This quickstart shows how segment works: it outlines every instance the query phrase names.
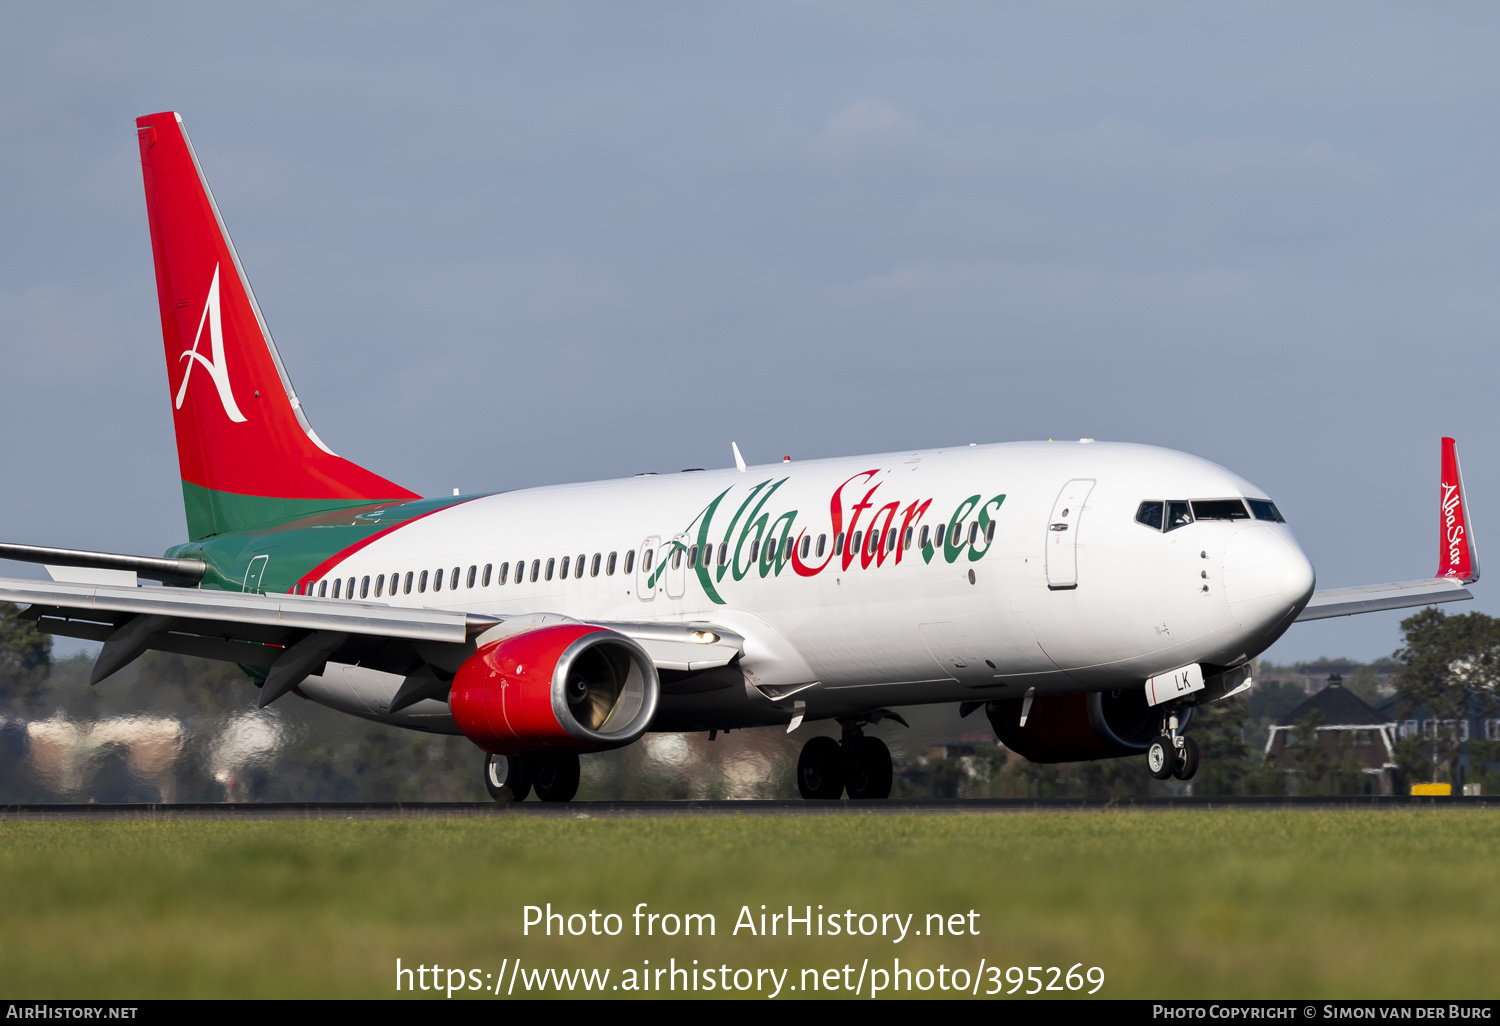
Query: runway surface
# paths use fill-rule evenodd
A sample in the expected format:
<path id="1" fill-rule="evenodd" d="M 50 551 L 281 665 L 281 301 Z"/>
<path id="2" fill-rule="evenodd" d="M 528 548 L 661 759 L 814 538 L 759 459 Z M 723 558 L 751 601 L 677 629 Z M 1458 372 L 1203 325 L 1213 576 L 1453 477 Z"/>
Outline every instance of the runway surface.
<path id="1" fill-rule="evenodd" d="M 0 820 L 201 819 L 240 820 L 292 820 L 539 817 L 548 818 L 654 818 L 708 816 L 832 816 L 994 814 L 1040 812 L 1181 811 L 1240 809 L 1326 810 L 1331 809 L 1391 810 L 1404 809 L 1483 809 L 1500 807 L 1500 801 L 1493 797 L 1359 796 L 1355 797 L 1177 797 L 1113 799 L 897 799 L 878 801 L 734 800 L 525 802 L 521 803 L 217 803 L 85 805 L 45 804 L 0 806 Z"/>

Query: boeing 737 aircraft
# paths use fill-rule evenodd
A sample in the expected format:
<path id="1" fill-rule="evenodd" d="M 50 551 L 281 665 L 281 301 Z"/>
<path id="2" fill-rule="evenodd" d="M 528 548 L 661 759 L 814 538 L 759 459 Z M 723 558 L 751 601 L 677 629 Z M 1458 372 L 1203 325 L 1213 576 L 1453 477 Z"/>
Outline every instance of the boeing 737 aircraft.
<path id="1" fill-rule="evenodd" d="M 904 705 L 951 703 L 986 712 L 1003 744 L 1037 762 L 1143 755 L 1154 777 L 1192 777 L 1200 751 L 1186 731 L 1193 707 L 1248 688 L 1250 661 L 1297 621 L 1465 599 L 1479 571 L 1453 440 L 1442 440 L 1440 570 L 1427 580 L 1317 593 L 1312 566 L 1269 495 L 1226 469 L 1178 451 L 1090 440 L 992 444 L 779 464 L 730 468 L 474 495 L 424 498 L 338 456 L 313 432 L 272 340 L 179 116 L 168 111 L 136 121 L 189 539 L 158 558 L 14 544 L 0 546 L 0 557 L 46 563 L 52 581 L 0 579 L 0 599 L 21 603 L 42 632 L 103 642 L 92 676 L 97 684 L 151 649 L 234 662 L 257 684 L 262 707 L 290 693 L 386 725 L 465 736 L 485 752 L 485 783 L 497 800 L 570 800 L 579 785 L 579 755 L 632 744 L 647 731 L 716 731 L 837 720 L 843 735 L 808 740 L 797 766 L 804 798 L 886 798 L 893 782 L 889 749 L 862 729 Z"/>

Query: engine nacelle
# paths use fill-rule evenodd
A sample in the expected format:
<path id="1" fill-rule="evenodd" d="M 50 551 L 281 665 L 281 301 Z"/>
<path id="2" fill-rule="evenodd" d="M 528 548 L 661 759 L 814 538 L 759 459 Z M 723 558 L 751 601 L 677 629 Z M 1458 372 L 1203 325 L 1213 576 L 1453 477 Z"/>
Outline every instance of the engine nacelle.
<path id="1" fill-rule="evenodd" d="M 450 710 L 461 731 L 474 743 L 491 754 L 522 755 L 547 751 L 591 752 L 620 747 L 639 739 L 655 715 L 660 685 L 653 661 L 635 641 L 617 632 L 583 624 L 565 624 L 539 628 L 483 645 L 461 665 L 450 691 Z"/>
<path id="2" fill-rule="evenodd" d="M 987 703 L 986 712 L 1000 742 L 1032 762 L 1047 763 L 1082 761 L 1144 754 L 1151 741 L 1161 733 L 1161 709 L 1148 706 L 1143 687 L 1133 687 L 1115 691 L 1035 696 L 1024 727 L 1020 726 L 1023 698 L 997 700 Z M 1185 727 L 1192 711 L 1189 707 L 1178 711 L 1180 726 Z"/>

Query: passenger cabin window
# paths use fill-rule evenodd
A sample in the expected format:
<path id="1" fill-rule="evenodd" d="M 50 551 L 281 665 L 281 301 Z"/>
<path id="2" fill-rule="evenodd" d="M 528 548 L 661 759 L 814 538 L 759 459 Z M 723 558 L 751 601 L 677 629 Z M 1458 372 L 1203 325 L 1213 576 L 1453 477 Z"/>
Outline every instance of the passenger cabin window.
<path id="1" fill-rule="evenodd" d="M 404 580 L 403 593 L 408 595 L 412 592 L 414 577 L 414 572 L 407 572 Z"/>
<path id="2" fill-rule="evenodd" d="M 539 580 L 541 563 L 540 559 L 534 559 L 531 565 L 530 580 L 533 584 Z"/>
<path id="3" fill-rule="evenodd" d="M 429 572 L 425 570 L 421 572 L 418 584 L 418 592 L 422 594 L 426 592 L 429 575 Z"/>
<path id="4" fill-rule="evenodd" d="M 1241 499 L 1219 499 L 1217 500 L 1193 500 L 1191 504 L 1194 519 L 1200 521 L 1210 520 L 1219 521 L 1228 521 L 1250 519 L 1250 515 Z"/>
<path id="5" fill-rule="evenodd" d="M 592 559 L 590 567 L 590 576 L 595 577 L 599 576 L 601 565 L 601 553 L 595 553 Z"/>
<path id="6" fill-rule="evenodd" d="M 835 535 L 833 554 L 836 556 L 842 554 L 845 536 L 843 532 L 840 532 Z"/>
<path id="7" fill-rule="evenodd" d="M 584 573 L 586 560 L 586 554 L 578 554 L 575 561 L 575 568 L 574 575 L 575 579 L 581 579 Z"/>
<path id="8" fill-rule="evenodd" d="M 728 556 L 728 543 L 724 542 L 719 545 L 717 562 L 720 567 L 726 566 Z"/>
<path id="9" fill-rule="evenodd" d="M 822 557 L 825 551 L 827 538 L 827 534 L 820 534 L 817 541 L 816 550 L 816 557 Z"/>
<path id="10" fill-rule="evenodd" d="M 333 598 L 340 598 L 341 594 L 342 579 L 337 579 L 334 581 Z"/>
<path id="11" fill-rule="evenodd" d="M 1188 503 L 1184 501 L 1168 501 L 1166 505 L 1166 523 L 1165 530 L 1170 531 L 1191 524 L 1193 519 Z"/>
<path id="12" fill-rule="evenodd" d="M 623 571 L 626 576 L 633 572 L 635 554 L 634 550 L 628 550 L 625 557 Z"/>
<path id="13" fill-rule="evenodd" d="M 924 525 L 921 529 L 918 543 L 920 548 L 924 548 L 928 545 L 930 538 L 930 528 Z"/>
<path id="14" fill-rule="evenodd" d="M 1164 503 L 1160 501 L 1145 501 L 1139 505 L 1135 518 L 1136 522 L 1157 531 L 1161 531 L 1163 526 Z"/>
<path id="15" fill-rule="evenodd" d="M 468 571 L 466 582 L 466 587 L 472 588 L 476 585 L 477 566 L 471 565 Z M 489 576 L 486 572 L 486 578 Z"/>
<path id="16" fill-rule="evenodd" d="M 546 570 L 545 579 L 548 581 L 552 581 L 554 574 L 556 561 L 555 558 L 549 558 L 546 565 Z"/>
<path id="17" fill-rule="evenodd" d="M 1255 519 L 1265 521 L 1280 523 L 1285 522 L 1274 503 L 1264 500 L 1246 499 Z"/>
<path id="18" fill-rule="evenodd" d="M 673 550 L 672 561 L 672 569 L 679 569 L 682 567 L 683 557 L 683 550 L 679 547 Z"/>
<path id="19" fill-rule="evenodd" d="M 566 556 L 561 559 L 560 579 L 566 579 L 569 574 L 570 565 L 571 561 L 571 557 Z M 551 578 L 551 570 L 549 561 L 549 572 L 548 577 Z"/>
<path id="20" fill-rule="evenodd" d="M 903 541 L 903 548 L 909 551 L 912 546 L 914 538 L 915 528 L 908 527 L 905 531 Z"/>
<path id="21" fill-rule="evenodd" d="M 325 578 L 319 585 L 319 597 L 326 598 L 328 594 L 328 582 Z"/>
<path id="22" fill-rule="evenodd" d="M 445 573 L 443 569 L 440 568 L 433 573 L 433 592 L 442 591 Z"/>
<path id="23" fill-rule="evenodd" d="M 646 549 L 642 556 L 642 568 L 643 572 L 650 572 L 654 561 L 654 549 Z"/>
<path id="24" fill-rule="evenodd" d="M 482 587 L 488 587 L 491 582 L 493 568 L 493 564 L 486 564 L 483 571 L 482 580 Z"/>
<path id="25" fill-rule="evenodd" d="M 801 544 L 801 558 L 805 560 L 809 555 L 812 543 L 812 539 L 810 535 L 804 535 Z"/>
<path id="26" fill-rule="evenodd" d="M 354 593 L 356 578 L 350 577 L 347 582 L 345 597 L 351 601 L 354 597 Z"/>
<path id="27" fill-rule="evenodd" d="M 613 576 L 616 568 L 617 552 L 613 551 L 607 556 L 606 567 L 606 576 Z"/>
<path id="28" fill-rule="evenodd" d="M 508 583 L 508 575 L 510 567 L 510 562 L 503 562 L 500 566 L 498 580 L 498 585 L 503 586 Z"/>
<path id="29" fill-rule="evenodd" d="M 360 595 L 361 599 L 369 598 L 369 593 L 371 580 L 370 576 L 367 575 L 363 577 L 361 584 Z"/>

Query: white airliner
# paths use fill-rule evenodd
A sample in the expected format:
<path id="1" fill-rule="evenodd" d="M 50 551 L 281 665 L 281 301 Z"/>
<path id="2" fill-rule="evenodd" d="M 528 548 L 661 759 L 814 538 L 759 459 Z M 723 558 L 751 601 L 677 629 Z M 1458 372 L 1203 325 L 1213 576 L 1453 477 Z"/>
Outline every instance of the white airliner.
<path id="1" fill-rule="evenodd" d="M 889 750 L 862 730 L 904 705 L 948 703 L 985 710 L 1001 741 L 1031 760 L 1056 761 L 1142 755 L 1155 777 L 1192 777 L 1200 754 L 1185 729 L 1193 707 L 1246 689 L 1250 662 L 1296 621 L 1464 599 L 1479 572 L 1453 440 L 1443 439 L 1440 572 L 1428 580 L 1315 593 L 1313 568 L 1269 496 L 1237 475 L 1199 458 L 1153 447 L 1092 441 L 1016 442 L 746 467 L 736 447 L 734 468 L 427 500 L 335 455 L 309 427 L 177 114 L 137 119 L 189 540 L 156 558 L 24 545 L 0 545 L 0 557 L 46 563 L 53 581 L 0 580 L 0 598 L 24 604 L 41 631 L 104 642 L 93 675 L 97 683 L 151 649 L 237 662 L 260 689 L 261 706 L 291 693 L 379 723 L 466 736 L 485 752 L 485 783 L 498 800 L 570 800 L 579 784 L 579 755 L 629 745 L 648 731 L 719 731 L 837 719 L 843 741 L 817 736 L 804 745 L 797 781 L 805 798 L 886 798 L 893 780 Z"/>

